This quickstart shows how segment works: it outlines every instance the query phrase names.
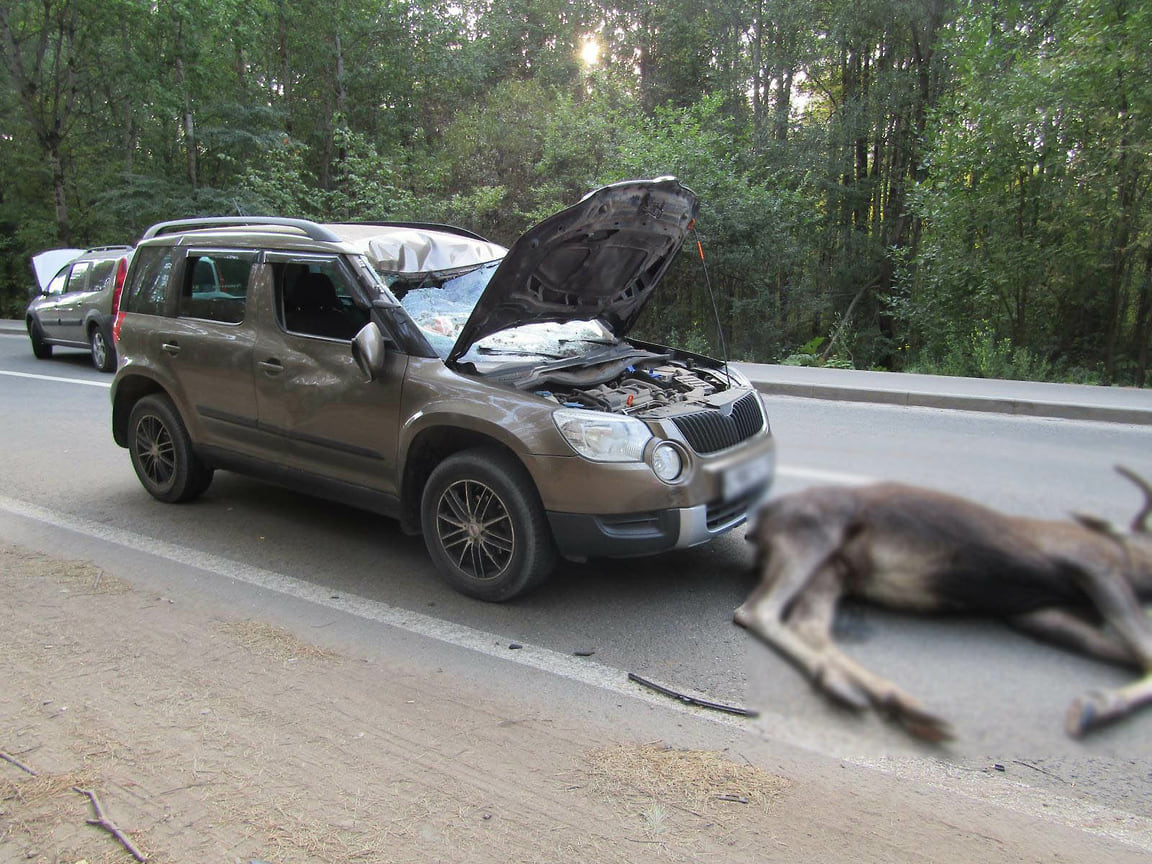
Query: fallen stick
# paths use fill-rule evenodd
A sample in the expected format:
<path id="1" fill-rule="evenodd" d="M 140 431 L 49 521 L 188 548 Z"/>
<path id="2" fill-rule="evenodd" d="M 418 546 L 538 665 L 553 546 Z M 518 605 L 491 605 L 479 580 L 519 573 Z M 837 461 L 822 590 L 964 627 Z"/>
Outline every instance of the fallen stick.
<path id="1" fill-rule="evenodd" d="M 653 682 L 633 673 L 629 672 L 627 676 L 629 680 L 686 704 L 692 705 L 741 716 L 752 717 L 759 717 L 759 711 L 718 703 L 681 693 Z"/>
<path id="2" fill-rule="evenodd" d="M 37 772 L 21 762 L 11 755 L 4 751 L 0 751 L 0 758 L 10 763 L 33 776 L 37 776 Z"/>
<path id="3" fill-rule="evenodd" d="M 94 791 L 73 786 L 73 791 L 86 796 L 90 799 L 96 818 L 86 820 L 88 824 L 100 827 L 112 834 L 138 862 L 146 862 L 147 858 L 118 827 L 106 817 L 99 799 Z"/>

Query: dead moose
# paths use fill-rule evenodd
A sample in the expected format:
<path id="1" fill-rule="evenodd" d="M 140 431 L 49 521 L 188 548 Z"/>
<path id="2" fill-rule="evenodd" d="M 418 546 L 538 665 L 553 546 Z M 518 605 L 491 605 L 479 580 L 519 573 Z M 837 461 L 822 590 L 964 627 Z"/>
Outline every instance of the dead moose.
<path id="1" fill-rule="evenodd" d="M 897 610 L 994 616 L 1027 633 L 1106 660 L 1139 667 L 1144 677 L 1123 688 L 1091 691 L 1071 703 L 1065 726 L 1074 737 L 1152 702 L 1152 625 L 1138 598 L 1152 598 L 1152 536 L 1146 523 L 1152 510 L 1152 486 L 1129 469 L 1116 468 L 1144 492 L 1144 504 L 1125 533 L 1094 517 L 1076 516 L 1074 521 L 1047 521 L 1006 515 L 964 499 L 933 491 L 896 484 L 811 488 L 776 499 L 763 508 L 748 539 L 758 546 L 760 582 L 734 616 L 736 622 L 773 647 L 807 674 L 818 687 L 838 702 L 857 709 L 872 706 L 900 721 L 913 734 L 933 741 L 952 737 L 948 724 L 907 693 L 853 661 L 832 640 L 832 624 L 841 597 L 856 597 Z"/>

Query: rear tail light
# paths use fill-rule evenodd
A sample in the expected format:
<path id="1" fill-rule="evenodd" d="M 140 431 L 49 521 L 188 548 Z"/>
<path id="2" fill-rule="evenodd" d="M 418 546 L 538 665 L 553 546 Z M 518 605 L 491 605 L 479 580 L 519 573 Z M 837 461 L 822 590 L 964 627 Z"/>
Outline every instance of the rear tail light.
<path id="1" fill-rule="evenodd" d="M 121 325 L 125 314 L 119 310 L 127 271 L 127 258 L 123 257 L 118 260 L 111 311 L 114 318 L 112 332 L 113 342 L 119 344 Z"/>
<path id="2" fill-rule="evenodd" d="M 127 271 L 127 258 L 123 257 L 118 260 L 115 280 L 115 284 L 111 310 L 112 314 L 115 315 L 119 313 L 121 299 Z"/>

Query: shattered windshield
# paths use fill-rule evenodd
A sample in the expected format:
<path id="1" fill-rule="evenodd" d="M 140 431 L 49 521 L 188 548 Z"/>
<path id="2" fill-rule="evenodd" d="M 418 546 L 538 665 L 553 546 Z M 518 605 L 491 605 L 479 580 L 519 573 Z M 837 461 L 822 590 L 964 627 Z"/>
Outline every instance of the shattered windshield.
<path id="1" fill-rule="evenodd" d="M 496 260 L 467 271 L 449 274 L 391 275 L 385 277 L 391 290 L 441 359 L 446 359 L 500 261 Z M 575 321 L 562 323 L 531 323 L 506 329 L 478 341 L 459 359 L 485 367 L 538 358 L 552 359 L 579 356 L 600 345 L 615 343 L 615 339 L 606 328 L 596 321 Z"/>

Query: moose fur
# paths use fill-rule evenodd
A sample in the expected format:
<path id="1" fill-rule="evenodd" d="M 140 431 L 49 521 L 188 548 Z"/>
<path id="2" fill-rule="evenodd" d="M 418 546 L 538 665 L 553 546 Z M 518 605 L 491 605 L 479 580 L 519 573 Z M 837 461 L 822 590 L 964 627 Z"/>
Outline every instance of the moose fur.
<path id="1" fill-rule="evenodd" d="M 1075 737 L 1152 702 L 1152 623 L 1140 605 L 1140 598 L 1152 599 L 1152 536 L 1146 523 L 1152 510 L 1152 486 L 1129 470 L 1116 468 L 1143 490 L 1146 501 L 1126 532 L 1091 517 L 1077 516 L 1075 521 L 1047 521 L 1005 515 L 965 499 L 925 489 L 895 484 L 811 488 L 776 499 L 764 507 L 749 538 L 758 548 L 759 584 L 735 613 L 735 621 L 785 656 L 831 698 L 853 708 L 873 707 L 894 716 L 914 735 L 936 741 L 952 736 L 948 724 L 899 687 L 862 667 L 842 652 L 832 639 L 833 619 L 841 597 L 856 597 L 893 609 L 927 613 L 959 613 L 997 617 L 1030 634 L 1106 660 L 1137 667 L 1144 676 L 1124 688 L 1092 691 L 1075 700 L 1067 711 L 1066 730 Z"/>

